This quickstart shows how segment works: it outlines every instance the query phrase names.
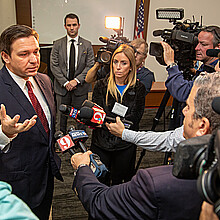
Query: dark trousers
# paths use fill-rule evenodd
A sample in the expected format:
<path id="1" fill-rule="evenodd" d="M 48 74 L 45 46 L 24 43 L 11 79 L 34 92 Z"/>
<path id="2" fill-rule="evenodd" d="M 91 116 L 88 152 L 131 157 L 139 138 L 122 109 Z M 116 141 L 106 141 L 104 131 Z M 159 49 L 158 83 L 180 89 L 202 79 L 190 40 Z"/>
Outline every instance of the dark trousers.
<path id="1" fill-rule="evenodd" d="M 136 145 L 133 145 L 126 149 L 114 151 L 107 151 L 96 146 L 92 145 L 91 147 L 91 151 L 99 156 L 101 160 L 106 166 L 110 172 L 105 178 L 99 179 L 99 181 L 109 186 L 111 185 L 115 185 L 120 184 L 120 183 L 129 181 L 135 173 L 135 169 L 136 151 Z"/>
<path id="2" fill-rule="evenodd" d="M 54 183 L 54 177 L 51 172 L 52 171 L 49 171 L 48 178 L 47 186 L 46 191 L 46 193 L 40 205 L 34 208 L 32 208 L 33 213 L 41 220 L 48 220 L 49 218 L 52 202 L 53 197 Z"/>
<path id="3" fill-rule="evenodd" d="M 78 110 L 80 110 L 81 107 L 83 102 L 87 99 L 88 99 L 88 94 L 85 94 L 81 96 L 75 96 L 73 92 L 74 91 L 69 91 L 65 96 L 61 96 L 57 94 L 56 93 L 57 111 L 58 116 L 57 119 L 57 130 L 61 130 L 64 134 L 66 134 L 67 126 L 67 120 L 69 116 L 64 115 L 64 114 L 59 111 L 59 106 L 62 104 L 68 105 L 73 107 L 77 109 Z M 85 130 L 86 127 L 82 124 L 77 122 L 76 125 L 76 129 L 79 130 Z"/>

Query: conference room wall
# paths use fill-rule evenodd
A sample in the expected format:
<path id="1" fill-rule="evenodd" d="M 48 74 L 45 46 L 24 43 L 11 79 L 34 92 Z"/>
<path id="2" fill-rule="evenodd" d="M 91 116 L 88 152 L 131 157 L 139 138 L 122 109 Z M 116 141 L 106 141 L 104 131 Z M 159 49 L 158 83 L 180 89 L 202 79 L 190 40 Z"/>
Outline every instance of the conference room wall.
<path id="1" fill-rule="evenodd" d="M 0 33 L 7 27 L 13 24 L 16 24 L 16 19 L 15 4 L 15 0 L 0 0 Z M 0 69 L 3 65 L 1 59 L 0 60 Z"/>

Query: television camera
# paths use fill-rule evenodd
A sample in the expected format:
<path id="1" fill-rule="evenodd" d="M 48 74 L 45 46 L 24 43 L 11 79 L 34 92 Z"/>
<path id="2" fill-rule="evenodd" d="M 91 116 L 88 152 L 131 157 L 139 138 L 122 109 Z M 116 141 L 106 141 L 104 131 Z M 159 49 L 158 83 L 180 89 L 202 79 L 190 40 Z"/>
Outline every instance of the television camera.
<path id="1" fill-rule="evenodd" d="M 214 204 L 216 214 L 220 217 L 220 128 L 212 135 L 211 134 L 193 138 L 184 141 L 179 144 L 175 155 L 174 156 L 173 175 L 178 178 L 185 179 L 197 179 L 197 188 L 199 192 L 203 199 L 211 204 Z M 220 115 L 220 97 L 216 97 L 213 101 L 212 106 L 215 111 Z"/>
<path id="2" fill-rule="evenodd" d="M 193 71 L 190 69 L 194 67 L 194 61 L 196 60 L 195 53 L 195 48 L 198 42 L 197 37 L 202 28 L 202 20 L 200 25 L 199 22 L 195 22 L 193 16 L 193 23 L 188 19 L 182 22 L 176 20 L 182 20 L 184 16 L 184 9 L 180 8 L 181 9 L 171 8 L 165 8 L 161 9 L 156 9 L 156 15 L 157 19 L 168 19 L 175 26 L 171 29 L 157 30 L 153 31 L 153 36 L 161 36 L 164 42 L 168 43 L 174 51 L 174 60 L 178 65 L 180 70 L 183 71 L 184 79 L 191 80 L 193 76 Z M 156 57 L 156 60 L 162 65 L 166 65 L 164 61 L 163 54 L 163 49 L 162 45 L 158 42 L 150 42 L 150 49 L 149 54 Z"/>
<path id="3" fill-rule="evenodd" d="M 112 36 L 111 38 L 103 37 L 99 37 L 99 40 L 104 43 L 106 43 L 106 45 L 100 48 L 97 53 L 96 60 L 98 62 L 102 64 L 106 64 L 109 65 L 111 60 L 112 55 L 117 48 L 122 44 L 128 44 L 129 42 L 129 40 L 125 37 L 118 37 Z"/>

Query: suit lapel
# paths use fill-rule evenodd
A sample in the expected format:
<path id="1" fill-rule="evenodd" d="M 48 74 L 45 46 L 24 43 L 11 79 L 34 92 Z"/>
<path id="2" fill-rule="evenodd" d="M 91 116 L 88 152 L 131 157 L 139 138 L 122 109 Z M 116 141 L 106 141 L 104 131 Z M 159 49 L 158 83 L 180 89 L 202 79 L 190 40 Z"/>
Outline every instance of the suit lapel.
<path id="1" fill-rule="evenodd" d="M 36 114 L 36 113 L 33 107 L 26 96 L 17 84 L 12 78 L 5 67 L 3 69 L 3 73 L 2 77 L 4 81 L 6 86 L 8 86 L 8 91 L 17 101 L 16 105 L 20 105 L 20 106 L 26 113 L 30 118 L 34 115 Z"/>
<path id="2" fill-rule="evenodd" d="M 68 62 L 67 59 L 67 35 L 66 38 L 65 36 L 61 42 L 62 46 L 61 44 L 61 48 L 63 56 L 63 57 L 65 64 L 66 68 L 68 66 L 67 63 Z"/>
<path id="3" fill-rule="evenodd" d="M 79 35 L 78 42 L 78 52 L 77 67 L 78 67 L 80 63 L 80 58 L 82 57 L 83 49 L 83 42 L 81 37 Z"/>

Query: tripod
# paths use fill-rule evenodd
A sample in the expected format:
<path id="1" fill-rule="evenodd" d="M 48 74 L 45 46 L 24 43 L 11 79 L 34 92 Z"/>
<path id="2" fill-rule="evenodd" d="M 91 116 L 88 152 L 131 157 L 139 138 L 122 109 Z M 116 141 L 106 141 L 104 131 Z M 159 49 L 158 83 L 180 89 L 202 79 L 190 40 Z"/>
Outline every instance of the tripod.
<path id="1" fill-rule="evenodd" d="M 172 130 L 179 126 L 178 120 L 178 117 L 177 117 L 180 112 L 180 104 L 182 104 L 175 99 L 173 99 L 172 107 L 170 113 L 170 121 L 168 130 Z M 159 122 L 159 120 L 161 117 L 164 111 L 170 97 L 170 92 L 167 90 L 166 90 L 164 95 L 157 112 L 156 115 L 153 120 L 153 124 L 151 130 L 151 131 L 155 131 L 155 129 Z M 136 173 L 146 152 L 146 149 L 143 149 L 141 153 L 135 169 L 135 173 Z M 165 153 L 164 164 L 168 164 L 171 157 L 171 153 L 169 152 L 167 152 Z"/>

